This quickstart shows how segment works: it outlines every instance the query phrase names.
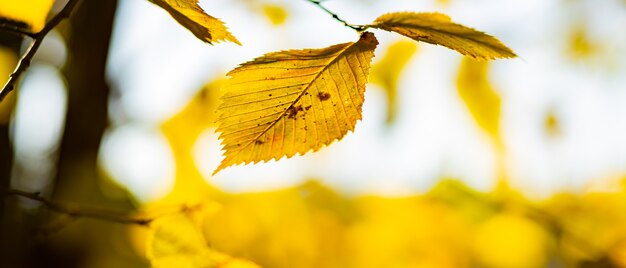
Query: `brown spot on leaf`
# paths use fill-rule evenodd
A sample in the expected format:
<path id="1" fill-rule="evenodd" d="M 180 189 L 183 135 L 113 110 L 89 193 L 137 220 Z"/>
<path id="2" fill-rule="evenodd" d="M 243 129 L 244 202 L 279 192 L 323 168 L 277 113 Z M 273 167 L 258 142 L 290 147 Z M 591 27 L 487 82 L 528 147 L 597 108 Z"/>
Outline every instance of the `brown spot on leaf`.
<path id="1" fill-rule="evenodd" d="M 302 105 L 297 105 L 295 106 L 290 106 L 287 110 L 287 117 L 290 119 L 294 119 L 297 115 L 300 112 L 304 110 L 302 107 Z"/>
<path id="2" fill-rule="evenodd" d="M 330 93 L 324 92 L 319 92 L 317 96 L 318 96 L 318 97 L 321 101 L 325 101 L 329 99 L 330 99 L 331 96 Z"/>
<path id="3" fill-rule="evenodd" d="M 311 105 L 307 105 L 309 106 L 305 106 L 304 108 L 307 112 L 311 107 Z"/>
<path id="4" fill-rule="evenodd" d="M 264 142 L 260 140 L 256 140 L 255 143 L 255 144 L 260 145 L 264 144 Z"/>

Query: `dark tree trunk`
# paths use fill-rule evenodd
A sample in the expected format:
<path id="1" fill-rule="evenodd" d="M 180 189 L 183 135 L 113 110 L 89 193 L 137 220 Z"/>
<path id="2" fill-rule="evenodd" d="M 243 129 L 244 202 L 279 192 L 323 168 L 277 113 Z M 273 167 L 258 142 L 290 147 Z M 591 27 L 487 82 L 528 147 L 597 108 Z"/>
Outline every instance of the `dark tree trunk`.
<path id="1" fill-rule="evenodd" d="M 13 262 L 15 254 L 14 246 L 11 242 L 16 240 L 15 231 L 13 227 L 16 225 L 16 221 L 18 217 L 14 200 L 2 195 L 0 198 L 0 259 L 7 263 Z M 0 195 L 3 190 L 10 188 L 11 180 L 11 171 L 13 160 L 13 150 L 11 145 L 8 118 L 0 119 L 0 134 Z M 17 55 L 22 39 L 18 36 L 4 32 L 0 32 L 0 46 L 13 50 Z M 3 86 L 7 76 L 0 79 L 0 86 Z M 8 97 L 5 101 L 9 101 Z"/>
<path id="2" fill-rule="evenodd" d="M 68 89 L 68 104 L 64 131 L 61 141 L 56 175 L 53 184 L 52 200 L 77 204 L 82 207 L 101 207 L 109 209 L 132 210 L 131 202 L 125 196 L 113 198 L 103 193 L 97 163 L 97 156 L 103 134 L 108 125 L 108 101 L 110 89 L 105 77 L 105 70 L 117 1 L 113 0 L 98 1 L 84 0 L 79 3 L 69 20 L 69 25 L 66 37 L 69 58 L 63 73 L 66 77 Z M 132 252 L 131 248 L 120 250 L 110 245 L 115 237 L 121 237 L 125 227 L 118 224 L 80 218 L 71 220 L 59 221 L 62 216 L 47 211 L 43 208 L 37 219 L 31 222 L 34 227 L 21 235 L 21 241 L 29 241 L 20 255 L 20 264 L 10 267 L 110 267 L 114 262 L 116 267 L 137 267 L 143 264 L 141 260 L 132 254 L 121 255 L 120 252 Z M 52 222 L 60 226 L 53 234 L 42 234 L 38 231 Z M 98 264 L 101 259 L 110 263 L 94 265 L 94 258 Z"/>

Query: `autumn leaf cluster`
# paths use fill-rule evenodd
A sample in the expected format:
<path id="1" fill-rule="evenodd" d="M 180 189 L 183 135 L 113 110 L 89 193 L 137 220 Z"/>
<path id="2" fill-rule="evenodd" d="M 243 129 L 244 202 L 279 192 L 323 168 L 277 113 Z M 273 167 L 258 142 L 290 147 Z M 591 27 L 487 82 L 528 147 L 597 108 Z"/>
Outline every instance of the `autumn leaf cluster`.
<path id="1" fill-rule="evenodd" d="M 225 158 L 215 172 L 232 165 L 263 162 L 315 151 L 344 137 L 348 132 L 353 131 L 358 120 L 362 118 L 361 112 L 372 59 L 378 42 L 374 34 L 366 30 L 371 28 L 394 32 L 418 41 L 447 47 L 477 60 L 485 60 L 516 57 L 515 53 L 492 36 L 453 22 L 447 15 L 435 13 L 395 12 L 382 15 L 369 25 L 355 26 L 344 23 L 359 32 L 360 37 L 358 41 L 317 49 L 292 50 L 270 53 L 243 64 L 227 74 L 230 78 L 222 89 L 222 102 L 217 111 L 218 131 L 223 142 Z M 240 44 L 219 19 L 208 15 L 193 1 L 169 0 L 151 0 L 156 4 L 168 11 L 172 17 L 202 40 L 209 43 L 225 40 Z"/>

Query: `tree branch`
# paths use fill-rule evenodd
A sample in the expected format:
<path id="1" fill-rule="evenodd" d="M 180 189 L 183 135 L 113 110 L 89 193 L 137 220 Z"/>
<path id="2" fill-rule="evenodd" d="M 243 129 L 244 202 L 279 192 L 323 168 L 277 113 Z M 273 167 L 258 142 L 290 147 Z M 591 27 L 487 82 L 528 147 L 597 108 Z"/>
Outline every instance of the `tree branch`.
<path id="1" fill-rule="evenodd" d="M 133 218 L 126 216 L 125 212 L 105 210 L 92 208 L 88 210 L 84 209 L 74 208 L 64 204 L 42 197 L 39 192 L 32 193 L 14 189 L 4 190 L 5 195 L 17 196 L 22 197 L 39 202 L 49 209 L 53 211 L 74 217 L 89 218 L 112 222 L 124 224 L 134 224 L 144 226 L 148 226 L 155 218 Z M 185 211 L 184 207 L 181 211 Z"/>
<path id="2" fill-rule="evenodd" d="M 32 59 L 42 43 L 46 35 L 63 20 L 69 17 L 74 8 L 79 1 L 80 0 L 69 0 L 63 9 L 49 21 L 46 24 L 40 32 L 36 33 L 32 33 L 26 32 L 22 29 L 17 29 L 20 27 L 2 27 L 3 30 L 7 30 L 32 37 L 33 41 L 18 63 L 15 69 L 2 89 L 0 89 L 0 102 L 2 102 L 9 93 L 14 90 L 16 84 L 19 77 L 27 70 L 31 63 Z"/>
<path id="3" fill-rule="evenodd" d="M 346 21 L 342 19 L 335 13 L 331 11 L 325 7 L 321 4 L 322 0 L 306 0 L 309 2 L 315 5 L 327 13 L 332 16 L 332 18 L 343 24 L 345 26 L 357 31 L 357 32 L 361 32 L 365 30 L 366 28 L 365 26 L 361 25 L 357 25 L 351 24 Z"/>

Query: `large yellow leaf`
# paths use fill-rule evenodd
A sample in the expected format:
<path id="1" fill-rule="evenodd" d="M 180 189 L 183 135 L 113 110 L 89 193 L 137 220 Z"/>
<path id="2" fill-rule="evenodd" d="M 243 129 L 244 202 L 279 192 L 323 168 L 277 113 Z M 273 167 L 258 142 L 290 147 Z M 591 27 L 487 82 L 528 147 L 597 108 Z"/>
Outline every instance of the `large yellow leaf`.
<path id="1" fill-rule="evenodd" d="M 347 132 L 353 130 L 357 121 L 361 118 L 361 111 L 370 63 L 374 50 L 378 43 L 373 33 L 364 32 L 358 42 L 341 44 L 321 49 L 294 50 L 270 53 L 240 66 L 229 73 L 230 79 L 224 89 L 223 102 L 218 109 L 220 113 L 218 120 L 220 137 L 223 141 L 225 157 L 216 172 L 230 165 L 279 159 L 285 156 L 290 157 L 298 153 L 303 154 L 311 150 L 317 150 L 344 136 Z"/>
<path id="2" fill-rule="evenodd" d="M 164 9 L 178 22 L 193 33 L 198 38 L 203 41 L 210 43 L 217 42 L 224 40 L 239 44 L 239 42 L 228 30 L 222 21 L 207 14 L 205 12 L 198 4 L 198 0 L 149 0 Z"/>
<path id="3" fill-rule="evenodd" d="M 397 12 L 395 13 L 389 13 L 378 17 L 370 27 L 391 31 L 404 35 L 417 41 L 421 41 L 437 45 L 441 45 L 457 51 L 461 54 L 484 60 L 500 58 L 511 58 L 516 57 L 515 53 L 495 38 L 489 35 L 471 28 L 452 22 L 448 16 L 440 13 L 425 13 L 403 12 Z"/>

